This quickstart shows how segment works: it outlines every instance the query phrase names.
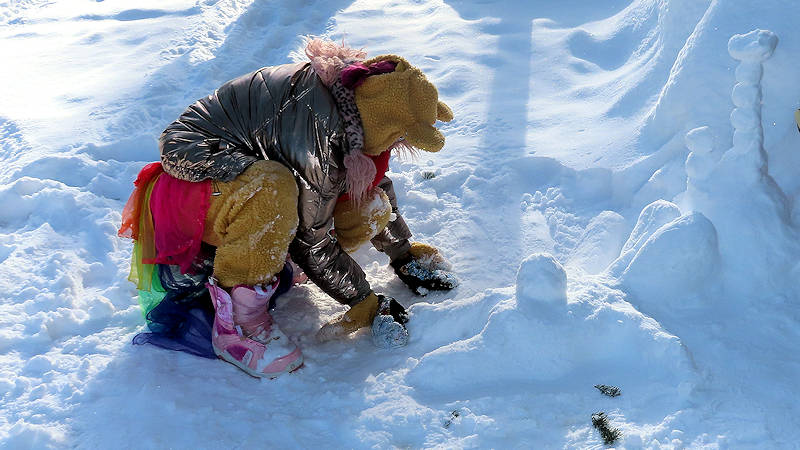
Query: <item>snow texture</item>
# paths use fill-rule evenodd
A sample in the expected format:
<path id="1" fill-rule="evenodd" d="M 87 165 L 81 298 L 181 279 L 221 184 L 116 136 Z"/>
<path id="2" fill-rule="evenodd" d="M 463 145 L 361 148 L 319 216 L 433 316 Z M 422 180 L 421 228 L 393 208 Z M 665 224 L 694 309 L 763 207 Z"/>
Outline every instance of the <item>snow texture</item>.
<path id="1" fill-rule="evenodd" d="M 603 438 L 591 422 L 597 411 L 622 434 L 616 445 L 627 448 L 794 448 L 800 440 L 797 345 L 800 340 L 800 207 L 800 137 L 791 115 L 800 105 L 800 40 L 797 7 L 787 1 L 631 0 L 493 3 L 475 0 L 188 0 L 92 1 L 0 0 L 0 57 L 7 63 L 0 79 L 0 257 L 0 448 L 241 448 L 271 446 L 282 448 L 602 448 Z M 263 66 L 303 59 L 302 36 L 320 34 L 377 54 L 397 53 L 424 70 L 456 117 L 440 127 L 448 142 L 442 151 L 393 158 L 390 169 L 401 211 L 418 241 L 434 244 L 451 263 L 462 284 L 454 290 L 415 297 L 394 275 L 385 256 L 368 247 L 354 253 L 375 291 L 395 298 L 409 310 L 407 347 L 377 349 L 366 331 L 340 341 L 315 342 L 315 332 L 345 309 L 308 282 L 280 298 L 273 317 L 305 353 L 303 369 L 273 381 L 258 381 L 226 363 L 129 343 L 145 326 L 128 274 L 131 244 L 116 237 L 121 210 L 141 166 L 158 158 L 157 135 L 191 103 L 230 79 Z M 598 392 L 594 385 L 618 386 L 624 395 L 610 399 Z"/>

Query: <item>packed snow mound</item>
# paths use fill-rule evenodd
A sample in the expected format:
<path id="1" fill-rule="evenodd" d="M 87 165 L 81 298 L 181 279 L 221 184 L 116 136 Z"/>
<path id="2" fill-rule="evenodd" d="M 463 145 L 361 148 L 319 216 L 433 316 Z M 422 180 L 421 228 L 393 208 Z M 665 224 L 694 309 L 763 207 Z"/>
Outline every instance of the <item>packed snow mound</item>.
<path id="1" fill-rule="evenodd" d="M 644 207 L 638 217 L 635 225 L 628 238 L 625 242 L 618 257 L 609 268 L 609 272 L 615 277 L 619 277 L 628 266 L 633 258 L 653 233 L 664 225 L 681 216 L 680 208 L 673 203 L 663 200 L 658 200 Z"/>
<path id="2" fill-rule="evenodd" d="M 771 57 L 778 43 L 778 38 L 774 33 L 768 30 L 754 30 L 748 33 L 735 35 L 730 38 L 728 45 L 728 50 L 730 54 L 734 59 L 742 61 L 750 61 L 759 63 Z"/>
<path id="3" fill-rule="evenodd" d="M 516 296 L 519 302 L 529 310 L 532 317 L 542 306 L 551 305 L 554 310 L 564 310 L 567 301 L 566 290 L 567 276 L 565 270 L 551 254 L 534 254 L 522 261 L 517 272 L 516 285 Z"/>
<path id="4" fill-rule="evenodd" d="M 732 290 L 744 294 L 742 298 L 758 298 L 763 285 L 781 286 L 779 290 L 796 291 L 800 284 L 793 275 L 800 246 L 797 225 L 792 212 L 793 202 L 769 172 L 769 168 L 765 129 L 762 123 L 765 65 L 775 52 L 778 38 L 772 31 L 755 30 L 732 36 L 727 44 L 732 58 L 740 60 L 735 72 L 736 85 L 732 85 L 731 100 L 735 107 L 730 115 L 730 128 L 734 130 L 732 146 L 723 152 L 714 151 L 714 139 L 707 127 L 694 128 L 685 137 L 690 151 L 686 161 L 687 185 L 684 201 L 694 209 L 703 213 L 713 222 L 719 234 L 719 245 L 724 275 L 723 282 Z"/>
<path id="5" fill-rule="evenodd" d="M 620 279 L 641 302 L 679 302 L 688 294 L 697 292 L 707 283 L 714 281 L 710 279 L 718 266 L 719 254 L 716 230 L 711 222 L 700 213 L 694 212 L 676 219 L 657 229 L 644 243 L 627 266 Z"/>
<path id="6" fill-rule="evenodd" d="M 566 271 L 554 258 L 547 254 L 534 254 L 524 260 L 519 267 L 515 291 L 499 290 L 482 295 L 483 299 L 468 301 L 472 306 L 459 314 L 486 315 L 485 326 L 475 335 L 440 347 L 424 355 L 409 373 L 411 383 L 422 388 L 438 391 L 445 389 L 460 389 L 467 385 L 483 385 L 516 380 L 554 380 L 566 377 L 587 378 L 588 374 L 612 379 L 620 377 L 629 369 L 640 375 L 667 373 L 680 383 L 691 379 L 693 375 L 690 362 L 678 338 L 661 329 L 653 320 L 637 312 L 626 302 L 621 292 L 589 283 L 573 282 L 568 296 Z M 432 310 L 426 308 L 421 311 L 414 309 L 415 327 L 425 327 Z M 487 311 L 479 306 L 489 301 L 496 304 Z M 638 355 L 633 368 L 629 356 Z M 533 372 L 525 367 L 536 367 Z M 602 375 L 596 372 L 602 366 Z M 468 372 L 462 367 L 472 367 Z"/>

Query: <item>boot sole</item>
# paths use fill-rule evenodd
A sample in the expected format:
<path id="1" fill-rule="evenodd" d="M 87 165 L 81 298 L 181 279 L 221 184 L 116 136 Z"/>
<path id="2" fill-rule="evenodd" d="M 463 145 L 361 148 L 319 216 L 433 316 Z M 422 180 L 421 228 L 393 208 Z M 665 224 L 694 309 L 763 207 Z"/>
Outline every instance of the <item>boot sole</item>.
<path id="1" fill-rule="evenodd" d="M 272 380 L 277 378 L 281 375 L 294 372 L 301 368 L 304 363 L 304 358 L 302 355 L 296 360 L 286 366 L 283 371 L 269 374 L 254 371 L 247 366 L 243 366 L 242 363 L 233 358 L 227 351 L 221 351 L 214 347 L 215 354 L 221 359 L 235 366 L 249 375 L 256 378 L 266 378 Z"/>

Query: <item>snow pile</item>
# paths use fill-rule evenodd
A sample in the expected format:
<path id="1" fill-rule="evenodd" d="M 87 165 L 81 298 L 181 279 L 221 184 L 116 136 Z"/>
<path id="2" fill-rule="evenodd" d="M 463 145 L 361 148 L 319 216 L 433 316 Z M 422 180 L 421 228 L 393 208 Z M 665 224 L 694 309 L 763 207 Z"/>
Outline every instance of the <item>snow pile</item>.
<path id="1" fill-rule="evenodd" d="M 132 8 L 122 1 L 59 3 L 27 0 L 0 3 L 0 57 L 15 64 L 0 75 L 5 90 L 0 106 L 0 446 L 15 448 L 137 446 L 218 448 L 272 445 L 280 447 L 600 447 L 602 438 L 592 425 L 592 415 L 602 411 L 626 447 L 793 447 L 800 437 L 797 391 L 800 281 L 799 136 L 791 115 L 800 100 L 797 18 L 785 1 L 639 0 L 486 3 L 478 1 L 146 0 Z M 344 310 L 310 283 L 294 289 L 279 300 L 275 319 L 303 348 L 306 365 L 298 374 L 260 383 L 222 362 L 128 344 L 145 324 L 127 276 L 131 245 L 114 237 L 122 208 L 139 168 L 158 157 L 156 135 L 191 102 L 242 73 L 290 60 L 307 34 L 326 35 L 377 54 L 398 53 L 426 72 L 456 116 L 441 128 L 448 142 L 440 153 L 393 159 L 390 170 L 401 211 L 418 240 L 435 245 L 450 261 L 462 284 L 454 291 L 416 297 L 395 277 L 383 255 L 368 247 L 355 253 L 376 292 L 393 296 L 410 310 L 410 345 L 394 351 L 376 350 L 365 331 L 341 342 L 317 343 L 313 338 L 320 325 Z M 597 383 L 621 387 L 622 396 L 609 399 L 593 388 Z"/>
<path id="2" fill-rule="evenodd" d="M 658 374 L 671 373 L 671 377 L 685 380 L 691 378 L 690 366 L 677 338 L 664 331 L 651 319 L 637 313 L 622 301 L 622 293 L 596 287 L 589 288 L 594 295 L 603 296 L 606 304 L 591 300 L 580 293 L 571 305 L 567 298 L 567 277 L 563 267 L 550 255 L 535 254 L 524 260 L 518 272 L 515 295 L 505 296 L 503 289 L 492 296 L 497 302 L 481 322 L 486 324 L 476 335 L 450 343 L 424 355 L 409 374 L 411 384 L 439 392 L 444 390 L 474 385 L 503 385 L 510 382 L 554 381 L 570 377 L 585 378 L 587 373 L 618 380 L 626 372 Z M 425 327 L 426 313 L 415 311 L 419 322 L 416 327 Z M 631 361 L 633 351 L 638 357 Z"/>
<path id="3" fill-rule="evenodd" d="M 696 291 L 706 283 L 714 272 L 718 263 L 718 247 L 716 231 L 712 223 L 700 213 L 695 212 L 678 218 L 662 226 L 650 235 L 633 257 L 621 276 L 621 280 L 626 283 L 631 292 L 648 301 L 659 302 L 675 300 Z"/>
<path id="4" fill-rule="evenodd" d="M 516 296 L 519 303 L 533 309 L 529 314 L 536 314 L 537 306 L 550 305 L 556 311 L 563 310 L 567 301 L 566 292 L 566 273 L 562 265 L 549 254 L 534 254 L 522 261 L 517 273 L 516 288 Z"/>
<path id="5" fill-rule="evenodd" d="M 755 30 L 750 33 L 732 36 L 727 47 L 731 56 L 740 61 L 736 71 L 736 82 L 731 97 L 735 107 L 729 116 L 734 131 L 733 146 L 718 157 L 712 154 L 710 139 L 704 129 L 693 130 L 687 137 L 691 152 L 687 160 L 688 173 L 687 200 L 695 209 L 705 212 L 719 228 L 721 247 L 728 285 L 748 296 L 759 296 L 765 285 L 774 286 L 778 292 L 796 292 L 800 285 L 795 274 L 800 246 L 795 222 L 791 216 L 791 201 L 768 172 L 768 155 L 764 145 L 764 131 L 762 125 L 762 84 L 763 63 L 775 52 L 778 39 L 774 32 Z M 758 230 L 743 240 L 743 234 Z"/>

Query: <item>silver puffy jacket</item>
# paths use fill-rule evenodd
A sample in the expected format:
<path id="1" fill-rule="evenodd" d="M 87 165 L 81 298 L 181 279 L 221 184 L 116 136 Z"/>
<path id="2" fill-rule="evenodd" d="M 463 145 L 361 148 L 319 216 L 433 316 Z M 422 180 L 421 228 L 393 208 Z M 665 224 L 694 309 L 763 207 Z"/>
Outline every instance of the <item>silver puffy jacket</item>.
<path id="1" fill-rule="evenodd" d="M 162 133 L 159 139 L 163 169 L 176 178 L 195 182 L 208 179 L 230 182 L 258 158 L 279 161 L 294 172 L 299 190 L 299 224 L 296 236 L 289 249 L 292 258 L 320 288 L 339 302 L 352 305 L 366 297 L 371 289 L 360 266 L 343 250 L 329 232 L 333 225 L 333 213 L 337 198 L 345 192 L 345 169 L 342 162 L 346 151 L 347 140 L 344 135 L 344 124 L 332 96 L 308 64 L 290 64 L 264 68 L 225 83 L 212 94 L 194 103 Z M 374 246 L 394 259 L 407 252 L 411 234 L 401 216 L 396 219 L 372 241 Z M 391 180 L 384 178 L 380 184 L 389 197 L 396 215 L 397 207 Z"/>

